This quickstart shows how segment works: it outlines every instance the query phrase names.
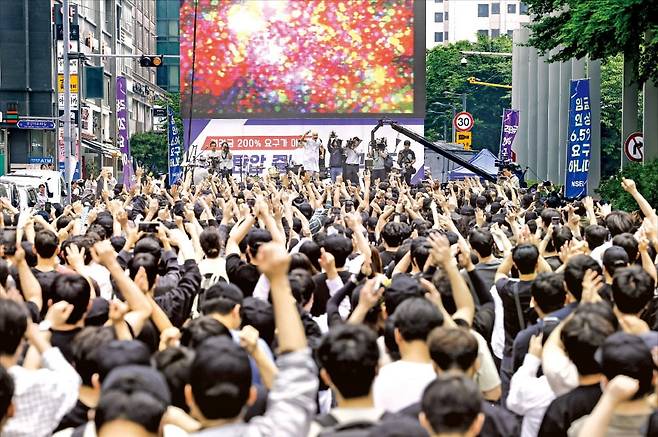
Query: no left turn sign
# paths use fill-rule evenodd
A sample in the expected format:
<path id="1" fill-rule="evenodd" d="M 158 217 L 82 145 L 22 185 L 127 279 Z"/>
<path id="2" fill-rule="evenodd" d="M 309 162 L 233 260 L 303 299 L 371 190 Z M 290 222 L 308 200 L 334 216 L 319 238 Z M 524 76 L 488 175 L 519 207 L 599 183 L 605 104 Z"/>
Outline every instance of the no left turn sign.
<path id="1" fill-rule="evenodd" d="M 643 148 L 644 144 L 643 133 L 637 132 L 630 135 L 629 136 L 624 143 L 624 153 L 627 158 L 631 161 L 636 162 L 643 162 Z"/>

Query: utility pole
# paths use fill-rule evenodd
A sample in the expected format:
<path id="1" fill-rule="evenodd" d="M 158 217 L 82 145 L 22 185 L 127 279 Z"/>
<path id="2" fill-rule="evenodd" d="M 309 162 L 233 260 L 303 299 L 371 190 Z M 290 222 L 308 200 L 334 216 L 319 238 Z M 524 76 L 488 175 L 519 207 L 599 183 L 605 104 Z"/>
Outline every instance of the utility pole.
<path id="1" fill-rule="evenodd" d="M 71 176 L 70 159 L 72 146 L 71 127 L 71 113 L 70 100 L 71 96 L 70 85 L 70 69 L 69 58 L 70 34 L 69 11 L 69 0 L 63 0 L 62 12 L 63 16 L 63 82 L 64 91 L 63 138 L 65 152 L 65 161 L 64 165 L 65 171 L 65 187 L 68 204 L 71 204 L 71 195 L 70 182 Z"/>

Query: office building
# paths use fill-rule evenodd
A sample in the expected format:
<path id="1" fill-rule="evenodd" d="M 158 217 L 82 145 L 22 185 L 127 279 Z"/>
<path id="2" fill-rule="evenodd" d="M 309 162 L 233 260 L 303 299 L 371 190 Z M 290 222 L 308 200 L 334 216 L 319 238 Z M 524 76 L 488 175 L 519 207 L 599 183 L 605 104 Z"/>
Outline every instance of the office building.
<path id="1" fill-rule="evenodd" d="M 157 53 L 164 55 L 173 55 L 178 56 L 180 52 L 179 19 L 180 0 L 156 0 L 157 26 Z M 167 91 L 173 93 L 180 93 L 180 62 L 179 58 L 165 57 L 163 66 L 157 69 L 157 85 Z"/>
<path id="2" fill-rule="evenodd" d="M 463 40 L 476 41 L 479 35 L 494 37 L 505 35 L 512 36 L 512 32 L 529 21 L 527 4 L 518 0 L 426 0 L 426 47 L 429 49 L 438 45 Z"/>

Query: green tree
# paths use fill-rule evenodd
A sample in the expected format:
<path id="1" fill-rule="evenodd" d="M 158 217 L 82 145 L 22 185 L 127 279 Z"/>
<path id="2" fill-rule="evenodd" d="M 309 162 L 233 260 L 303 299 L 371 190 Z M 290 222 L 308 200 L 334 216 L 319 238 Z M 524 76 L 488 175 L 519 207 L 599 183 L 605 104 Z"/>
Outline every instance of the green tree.
<path id="1" fill-rule="evenodd" d="M 556 60 L 564 60 L 589 56 L 593 59 L 605 59 L 620 54 L 639 64 L 639 80 L 644 82 L 649 76 L 658 82 L 658 0 L 526 0 L 531 13 L 537 16 L 529 27 L 532 31 L 529 44 L 537 48 L 544 54 L 552 50 L 556 50 L 551 59 Z"/>
<path id="2" fill-rule="evenodd" d="M 497 154 L 499 146 L 502 110 L 511 106 L 510 91 L 505 89 L 468 84 L 468 77 L 475 77 L 482 81 L 509 85 L 512 81 L 512 67 L 511 58 L 486 56 L 469 56 L 467 64 L 462 66 L 461 60 L 464 56 L 459 52 L 467 51 L 512 52 L 512 42 L 508 36 L 492 39 L 482 37 L 476 42 L 460 41 L 444 46 L 438 46 L 428 51 L 426 57 L 427 83 L 426 115 L 425 124 L 427 137 L 433 141 L 441 139 L 450 141 L 452 117 L 451 108 L 447 105 L 454 105 L 457 112 L 462 110 L 461 97 L 454 94 L 467 93 L 467 111 L 473 115 L 475 120 L 473 131 L 473 145 L 475 149 L 487 148 Z"/>
<path id="3" fill-rule="evenodd" d="M 621 111 L 622 105 L 621 98 L 622 92 L 623 58 L 621 55 L 616 55 L 603 62 L 601 69 L 601 147 L 602 151 L 601 168 L 601 173 L 603 178 L 614 175 L 620 167 L 621 163 Z"/>
<path id="4" fill-rule="evenodd" d="M 156 132 L 152 131 L 150 132 L 137 133 L 131 136 L 130 141 L 131 153 L 136 163 L 144 168 L 148 172 L 160 174 L 168 172 L 168 149 L 167 136 L 166 132 Z"/>

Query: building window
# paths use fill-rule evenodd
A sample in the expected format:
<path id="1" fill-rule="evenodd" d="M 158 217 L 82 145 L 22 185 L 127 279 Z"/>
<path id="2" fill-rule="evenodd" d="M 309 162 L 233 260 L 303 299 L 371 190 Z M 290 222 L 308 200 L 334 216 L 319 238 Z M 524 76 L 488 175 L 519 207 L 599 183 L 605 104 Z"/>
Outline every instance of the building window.
<path id="1" fill-rule="evenodd" d="M 489 35 L 489 30 L 485 29 L 481 30 L 478 30 L 477 34 L 479 35 L 477 36 L 481 36 L 488 37 Z"/>
<path id="2" fill-rule="evenodd" d="M 434 15 L 434 21 L 437 23 L 441 23 L 444 21 L 444 17 L 442 12 L 436 12 Z"/>
<path id="3" fill-rule="evenodd" d="M 446 32 L 444 32 L 444 41 L 448 41 L 449 39 L 449 34 L 446 30 Z"/>
<path id="4" fill-rule="evenodd" d="M 487 4 L 478 4 L 478 17 L 488 17 L 489 15 L 489 5 Z"/>
<path id="5" fill-rule="evenodd" d="M 435 32 L 434 35 L 434 42 L 443 42 L 443 33 L 441 32 Z"/>
<path id="6" fill-rule="evenodd" d="M 435 0 L 435 3 L 443 3 L 443 0 Z"/>
<path id="7" fill-rule="evenodd" d="M 524 2 L 520 2 L 519 9 L 520 14 L 524 15 L 528 15 L 528 5 Z"/>
<path id="8" fill-rule="evenodd" d="M 513 30 L 508 30 L 507 33 L 507 34 L 511 39 L 513 36 Z"/>
<path id="9" fill-rule="evenodd" d="M 448 21 L 449 17 L 449 13 L 447 12 L 445 12 L 444 15 L 444 20 L 447 21 Z"/>
<path id="10" fill-rule="evenodd" d="M 492 38 L 496 38 L 500 36 L 500 29 L 492 29 L 491 32 L 491 36 Z"/>
<path id="11" fill-rule="evenodd" d="M 500 13 L 500 3 L 492 3 L 491 8 L 491 14 L 494 15 L 499 15 Z"/>
<path id="12" fill-rule="evenodd" d="M 507 12 L 510 14 L 516 14 L 516 4 L 508 4 L 507 7 Z"/>

